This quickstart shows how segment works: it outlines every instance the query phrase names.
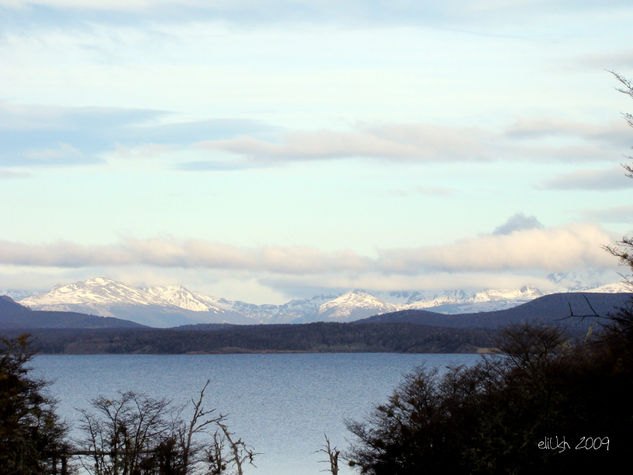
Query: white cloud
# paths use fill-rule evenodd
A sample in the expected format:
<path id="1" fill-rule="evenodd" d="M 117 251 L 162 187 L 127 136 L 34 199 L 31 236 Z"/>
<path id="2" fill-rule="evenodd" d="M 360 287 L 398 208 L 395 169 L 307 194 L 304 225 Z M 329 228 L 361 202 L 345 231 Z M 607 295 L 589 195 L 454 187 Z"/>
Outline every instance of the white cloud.
<path id="1" fill-rule="evenodd" d="M 464 240 L 444 246 L 431 246 L 414 249 L 385 250 L 380 253 L 379 268 L 396 273 L 411 273 L 436 270 L 451 272 L 467 272 L 522 270 L 565 271 L 590 267 L 606 268 L 614 265 L 613 258 L 601 248 L 613 241 L 615 237 L 596 226 L 585 224 L 576 224 L 557 228 L 520 230 L 504 235 L 488 235 Z"/>
<path id="2" fill-rule="evenodd" d="M 312 247 L 273 247 L 243 248 L 200 240 L 152 239 L 127 239 L 115 245 L 87 246 L 69 242 L 60 242 L 47 245 L 29 245 L 4 241 L 0 243 L 0 263 L 27 266 L 76 267 L 123 266 L 143 265 L 147 266 L 181 268 L 235 269 L 280 274 L 316 275 L 335 272 L 354 273 L 381 272 L 385 274 L 410 274 L 435 272 L 484 272 L 516 270 L 566 271 L 588 267 L 607 268 L 614 264 L 612 257 L 601 248 L 616 238 L 598 227 L 585 224 L 576 224 L 563 227 L 546 229 L 518 229 L 509 234 L 481 236 L 446 245 L 415 248 L 382 250 L 376 259 L 350 251 L 323 252 Z"/>
<path id="3" fill-rule="evenodd" d="M 425 161 L 456 160 L 480 160 L 483 149 L 480 140 L 485 133 L 479 130 L 425 125 L 395 125 L 349 132 L 325 130 L 310 132 L 290 132 L 278 143 L 254 139 L 246 136 L 228 140 L 206 141 L 197 145 L 201 147 L 224 150 L 248 157 L 254 160 L 309 160 L 354 157 L 364 157 L 403 160 L 417 159 Z"/>
<path id="4" fill-rule="evenodd" d="M 511 137 L 527 139 L 531 139 L 551 137 L 570 137 L 590 141 L 595 141 L 628 143 L 630 139 L 630 130 L 623 121 L 616 120 L 606 123 L 592 123 L 546 117 L 540 118 L 520 119 L 506 130 L 506 134 Z"/>
<path id="5" fill-rule="evenodd" d="M 583 216 L 587 219 L 600 222 L 619 223 L 629 223 L 633 222 L 633 205 L 623 205 L 614 207 L 593 209 L 588 209 L 583 212 Z"/>
<path id="6" fill-rule="evenodd" d="M 161 267 L 232 269 L 246 269 L 290 274 L 301 273 L 314 273 L 334 271 L 363 271 L 370 267 L 372 260 L 349 251 L 325 253 L 313 248 L 303 247 L 265 247 L 244 249 L 229 245 L 197 240 L 149 239 L 127 239 L 116 245 L 87 246 L 69 242 L 60 242 L 44 245 L 31 245 L 4 241 L 0 241 L 0 263 L 29 266 L 74 267 L 122 266 L 144 265 Z"/>
<path id="7" fill-rule="evenodd" d="M 556 176 L 542 183 L 539 187 L 544 189 L 565 190 L 589 190 L 606 191 L 610 190 L 631 188 L 633 185 L 632 179 L 625 177 L 625 172 L 620 166 L 607 169 L 591 169 L 579 170 Z"/>
<path id="8" fill-rule="evenodd" d="M 227 140 L 210 140 L 197 143 L 195 147 L 219 150 L 234 153 L 252 162 L 275 162 L 299 160 L 322 160 L 358 157 L 415 162 L 460 162 L 502 160 L 542 161 L 561 160 L 610 160 L 619 154 L 619 148 L 629 137 L 622 131 L 631 132 L 627 128 L 612 124 L 595 124 L 542 120 L 531 120 L 518 123 L 501 132 L 476 127 L 442 126 L 418 123 L 408 124 L 386 124 L 360 127 L 347 131 L 322 130 L 314 131 L 288 132 L 277 141 L 266 141 L 245 135 Z"/>

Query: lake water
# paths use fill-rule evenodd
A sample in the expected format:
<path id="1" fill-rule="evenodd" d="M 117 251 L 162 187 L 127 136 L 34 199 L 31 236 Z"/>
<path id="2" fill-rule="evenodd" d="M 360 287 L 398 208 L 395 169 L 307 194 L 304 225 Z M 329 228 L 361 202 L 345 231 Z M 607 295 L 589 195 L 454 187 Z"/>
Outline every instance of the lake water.
<path id="1" fill-rule="evenodd" d="M 41 355 L 34 358 L 32 366 L 36 375 L 51 381 L 49 392 L 59 400 L 58 414 L 73 426 L 78 419 L 77 409 L 88 408 L 89 400 L 99 396 L 116 397 L 118 391 L 137 391 L 155 398 L 167 397 L 177 403 L 183 403 L 196 396 L 207 380 L 211 381 L 206 398 L 206 406 L 228 415 L 229 429 L 260 453 L 255 459 L 256 467 L 247 467 L 245 474 L 280 475 L 298 475 L 317 474 L 328 467 L 319 461 L 325 455 L 315 453 L 323 444 L 323 434 L 327 434 L 332 444 L 344 449 L 352 438 L 344 423 L 345 419 L 362 420 L 375 405 L 385 400 L 406 373 L 420 365 L 443 368 L 448 365 L 473 364 L 481 358 L 477 355 L 409 354 L 350 354 L 250 354 L 228 355 Z M 345 466 L 340 473 L 356 473 Z"/>

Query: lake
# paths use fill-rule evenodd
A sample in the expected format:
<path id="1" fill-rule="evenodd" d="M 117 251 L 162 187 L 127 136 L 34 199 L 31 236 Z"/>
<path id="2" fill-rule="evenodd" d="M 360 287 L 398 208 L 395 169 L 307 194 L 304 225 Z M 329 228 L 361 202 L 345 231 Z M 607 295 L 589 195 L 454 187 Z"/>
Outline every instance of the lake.
<path id="1" fill-rule="evenodd" d="M 51 381 L 49 392 L 59 400 L 57 413 L 73 427 L 79 416 L 77 409 L 88 408 L 90 400 L 98 396 L 116 397 L 118 391 L 137 391 L 155 398 L 167 397 L 178 404 L 185 403 L 192 397 L 196 397 L 207 380 L 211 381 L 205 400 L 206 406 L 228 415 L 228 428 L 260 453 L 255 459 L 256 467 L 247 467 L 245 474 L 296 475 L 317 474 L 329 466 L 321 461 L 325 455 L 316 453 L 323 444 L 323 435 L 327 434 L 332 443 L 343 450 L 352 438 L 344 423 L 345 419 L 362 420 L 375 405 L 385 400 L 406 373 L 420 365 L 443 368 L 449 365 L 473 364 L 482 357 L 472 354 L 430 354 L 341 353 L 337 354 L 247 354 L 225 355 L 38 355 L 31 364 L 36 375 Z M 344 466 L 340 473 L 356 473 Z"/>

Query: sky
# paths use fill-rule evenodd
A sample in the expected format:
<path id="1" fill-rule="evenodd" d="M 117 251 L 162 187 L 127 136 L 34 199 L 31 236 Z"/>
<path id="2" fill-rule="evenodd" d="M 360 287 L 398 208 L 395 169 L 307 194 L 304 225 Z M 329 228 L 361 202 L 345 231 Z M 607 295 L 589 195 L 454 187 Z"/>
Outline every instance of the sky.
<path id="1" fill-rule="evenodd" d="M 603 247 L 633 232 L 632 182 L 622 169 L 633 144 L 633 130 L 622 117 L 633 105 L 610 70 L 633 79 L 633 4 L 628 0 L 456 0 L 436 1 L 229 0 L 0 0 L 0 288 L 34 291 L 99 275 L 141 286 L 178 284 L 207 294 L 258 303 L 279 303 L 295 298 L 359 288 L 369 291 L 510 288 L 531 285 L 547 290 L 574 283 L 588 286 L 617 281 L 625 270 Z"/>

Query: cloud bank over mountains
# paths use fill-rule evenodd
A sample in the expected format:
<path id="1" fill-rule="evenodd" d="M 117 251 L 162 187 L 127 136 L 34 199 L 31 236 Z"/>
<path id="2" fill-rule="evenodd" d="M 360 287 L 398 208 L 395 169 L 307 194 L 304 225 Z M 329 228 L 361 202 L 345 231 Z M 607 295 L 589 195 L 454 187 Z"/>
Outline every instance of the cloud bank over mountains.
<path id="1" fill-rule="evenodd" d="M 512 272 L 533 276 L 559 272 L 582 271 L 600 272 L 614 269 L 614 259 L 603 249 L 603 245 L 613 242 L 615 236 L 594 225 L 580 224 L 545 229 L 536 218 L 519 213 L 511 217 L 492 233 L 443 245 L 393 249 L 379 249 L 374 256 L 366 256 L 350 250 L 328 252 L 309 247 L 262 246 L 246 248 L 200 240 L 184 240 L 172 238 L 138 239 L 123 239 L 117 244 L 92 246 L 69 242 L 36 245 L 0 241 L 0 264 L 23 267 L 82 269 L 92 272 L 96 269 L 113 269 L 140 266 L 147 268 L 244 272 L 274 287 L 276 281 L 282 287 L 290 283 L 283 276 L 292 277 L 298 285 L 310 286 L 319 282 L 322 288 L 336 288 L 344 284 L 364 283 L 366 288 L 372 288 L 371 281 L 380 286 L 390 279 L 396 289 L 396 283 L 413 285 L 416 279 L 451 274 L 470 274 L 490 277 L 490 274 Z"/>

